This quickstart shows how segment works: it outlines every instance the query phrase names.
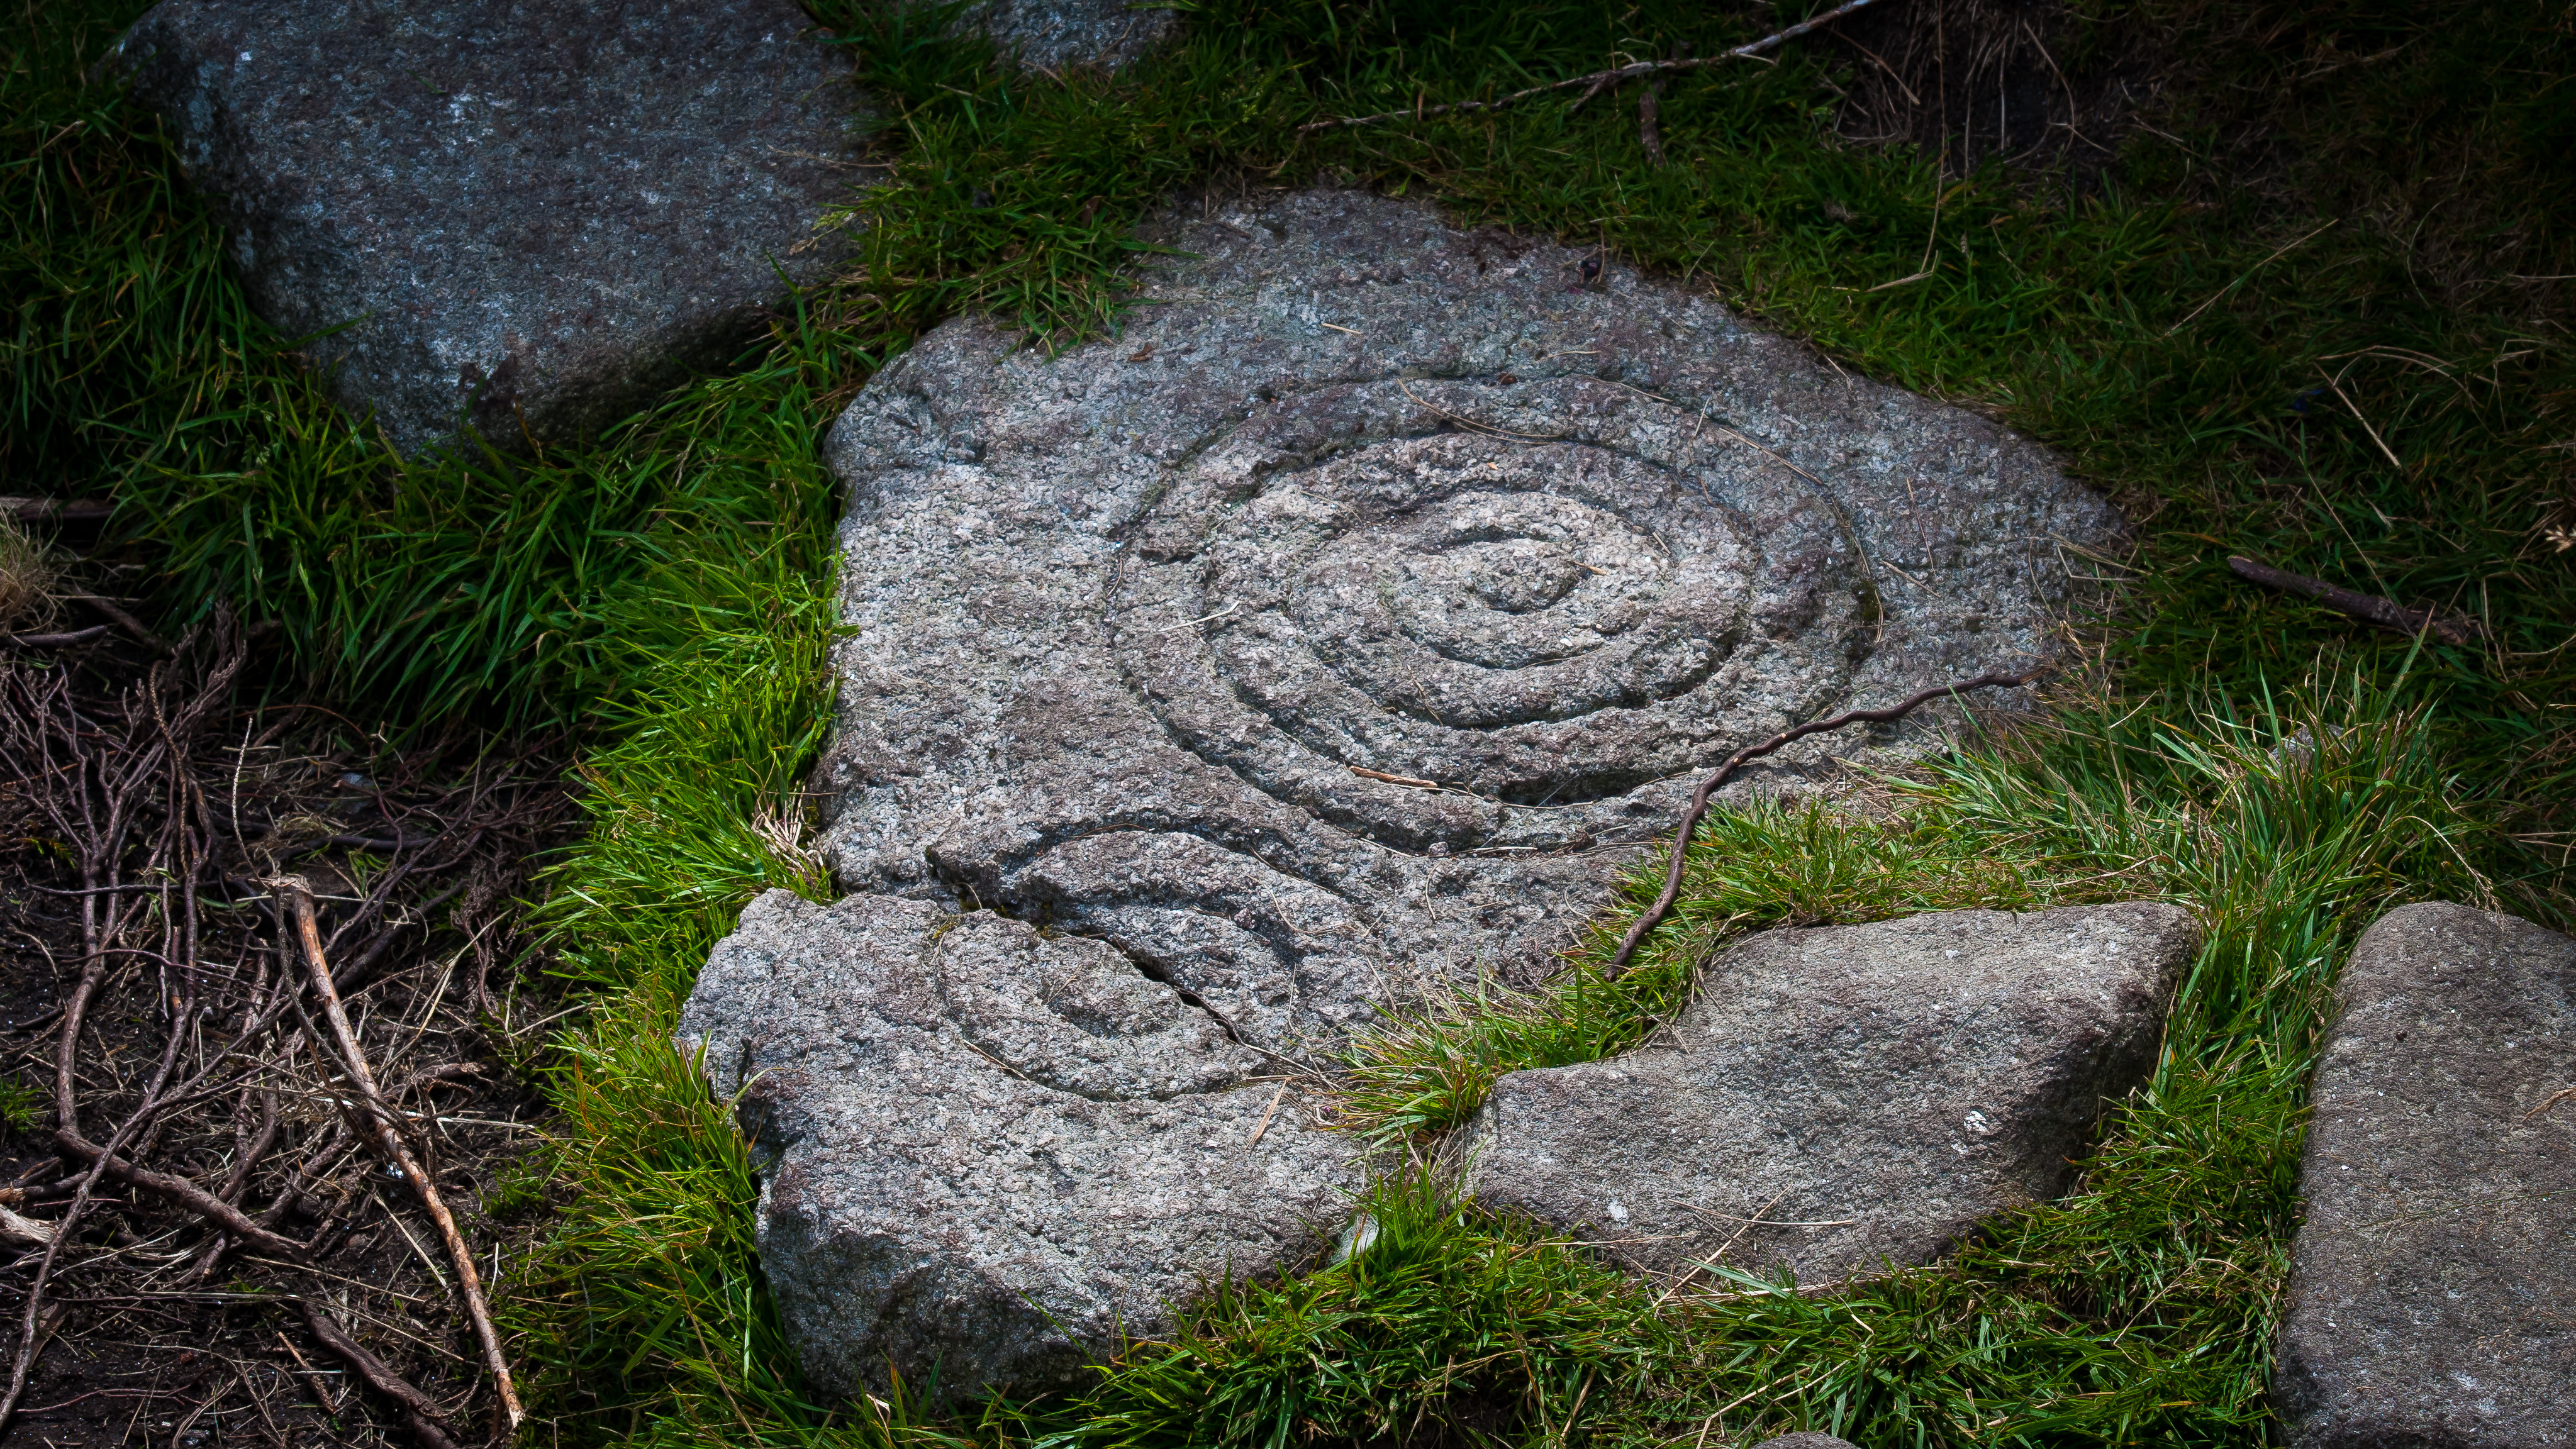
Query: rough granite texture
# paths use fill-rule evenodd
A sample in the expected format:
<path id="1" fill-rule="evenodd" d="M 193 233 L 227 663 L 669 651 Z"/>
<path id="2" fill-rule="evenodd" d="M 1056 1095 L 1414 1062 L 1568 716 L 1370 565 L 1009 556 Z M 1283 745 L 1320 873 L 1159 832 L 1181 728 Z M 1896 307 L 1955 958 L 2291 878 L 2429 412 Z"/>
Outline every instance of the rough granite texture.
<path id="1" fill-rule="evenodd" d="M 817 278 L 835 253 L 813 224 L 850 189 L 857 153 L 850 71 L 791 0 L 614 0 L 574 7 L 528 0 L 263 0 L 164 0 L 128 32 L 116 63 L 171 127 L 189 181 L 218 198 L 240 280 L 259 315 L 290 337 L 353 323 L 302 348 L 352 415 L 369 410 L 403 452 L 453 435 L 460 408 L 484 436 L 507 448 L 572 440 L 631 413 L 685 365 L 718 360 L 753 334 L 764 308 L 784 294 L 777 267 L 801 282 Z"/>
<path id="2" fill-rule="evenodd" d="M 1155 258 L 1124 334 L 1050 357 L 986 319 L 950 321 L 874 378 L 832 431 L 828 454 L 851 493 L 840 540 L 846 623 L 837 733 L 815 785 L 835 797 L 826 843 L 847 889 L 985 906 L 1107 940 L 1268 1050 L 1310 1052 L 1441 978 L 1527 982 L 1546 970 L 1642 843 L 1673 822 L 1695 776 L 1741 744 L 1826 712 L 2047 653 L 2069 586 L 2059 544 L 2103 545 L 2120 520 L 2034 446 L 1974 414 L 1846 375 L 1711 303 L 1613 267 L 1587 286 L 1583 253 L 1498 233 L 1454 230 L 1425 207 L 1359 193 L 1316 191 L 1163 220 L 1147 235 L 1197 256 Z M 1760 791 L 1872 738 L 1854 731 L 1751 773 Z"/>
<path id="3" fill-rule="evenodd" d="M 1856 1449 L 1847 1441 L 1829 1434 L 1812 1431 L 1802 1431 L 1774 1437 L 1755 1445 L 1752 1449 Z"/>
<path id="4" fill-rule="evenodd" d="M 1022 66 L 1052 72 L 1083 64 L 1116 70 L 1136 60 L 1170 34 L 1174 27 L 1173 11 L 1122 0 L 993 0 L 965 11 L 960 22 L 987 32 L 1002 52 L 1015 56 Z"/>
<path id="5" fill-rule="evenodd" d="M 1765 1274 L 1785 1267 L 1808 1284 L 1936 1256 L 1987 1214 L 2057 1195 L 2105 1104 L 2144 1080 L 2156 1059 L 2168 1000 L 2201 935 L 2178 906 L 2128 902 L 2015 915 L 1984 910 L 1935 913 L 1863 925 L 1755 935 L 1709 968 L 1693 1003 L 1655 1045 L 1606 1061 L 1505 1075 L 1460 1140 L 1468 1191 L 1485 1205 L 1527 1212 L 1648 1271 L 1675 1272 L 1712 1261 Z"/>
<path id="6" fill-rule="evenodd" d="M 2338 983 L 2339 1009 L 2316 1074 L 2303 1168 L 2305 1220 L 2298 1234 L 2273 1386 L 2275 1402 L 2293 1446 L 2563 1446 L 2576 1444 L 2576 1093 L 2576 1027 L 2576 940 L 2517 918 L 2442 902 L 2403 906 L 2376 921 L 2357 946 Z"/>
<path id="7" fill-rule="evenodd" d="M 679 1034 L 722 1094 L 742 1088 L 739 1115 L 763 1162 L 757 1230 L 763 1265 L 808 1376 L 829 1392 L 883 1388 L 889 1362 L 916 1391 L 936 1373 L 944 1394 L 1059 1381 L 1127 1333 L 1156 1332 L 1169 1306 L 1211 1281 L 1271 1269 L 1319 1250 L 1346 1221 L 1358 1179 L 1351 1137 L 1317 1129 L 1307 1096 L 1256 1077 L 1265 1059 L 1231 1039 L 1222 1025 L 1098 940 L 1050 935 L 982 911 L 960 916 L 927 902 L 852 895 L 826 908 L 774 890 L 747 906 L 737 930 L 716 948 L 682 1014 Z"/>

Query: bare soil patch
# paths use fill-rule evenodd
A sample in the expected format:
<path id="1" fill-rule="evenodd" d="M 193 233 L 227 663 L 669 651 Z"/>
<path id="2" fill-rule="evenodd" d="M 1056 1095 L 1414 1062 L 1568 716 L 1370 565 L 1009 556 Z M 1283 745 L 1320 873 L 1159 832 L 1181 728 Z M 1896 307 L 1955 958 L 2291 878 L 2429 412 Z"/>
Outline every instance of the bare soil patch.
<path id="1" fill-rule="evenodd" d="M 541 1138 L 530 1066 L 541 1017 L 516 926 L 530 858 L 565 832 L 561 759 L 552 749 L 461 737 L 394 745 L 311 706 L 259 704 L 242 684 L 252 647 L 221 618 L 165 653 L 115 639 L 0 657 L 0 1101 L 9 1109 L 0 1145 L 0 1226 L 0 1371 L 24 1376 L 12 1427 L 21 1440 L 58 1446 L 480 1442 L 498 1428 L 497 1398 L 462 1295 L 459 1266 L 384 1137 L 388 1125 L 449 1208 L 487 1295 L 507 1293 L 518 1229 L 508 1223 L 513 1168 Z M 328 971 L 383 1107 L 354 1085 L 284 898 L 292 879 L 310 888 Z M 316 1333 L 317 1310 L 378 1364 L 375 1373 Z M 406 1409 L 395 1379 L 421 1395 Z"/>

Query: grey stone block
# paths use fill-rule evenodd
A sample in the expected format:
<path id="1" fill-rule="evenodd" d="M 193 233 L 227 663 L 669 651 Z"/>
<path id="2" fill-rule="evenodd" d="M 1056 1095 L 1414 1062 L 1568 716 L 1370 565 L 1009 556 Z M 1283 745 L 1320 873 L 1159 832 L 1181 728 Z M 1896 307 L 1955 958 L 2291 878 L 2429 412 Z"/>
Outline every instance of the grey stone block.
<path id="1" fill-rule="evenodd" d="M 738 1114 L 763 1163 L 757 1229 L 763 1266 L 809 1378 L 829 1392 L 882 1388 L 891 1367 L 917 1392 L 936 1380 L 943 1398 L 1010 1383 L 1027 1389 L 1061 1380 L 1129 1334 L 1166 1327 L 1168 1307 L 1213 1281 L 1271 1270 L 1321 1250 L 1344 1223 L 1359 1177 L 1352 1138 L 1320 1130 L 1305 1092 L 1256 1078 L 1264 1063 L 1212 1017 L 1099 941 L 1042 935 L 1024 923 L 881 896 L 851 896 L 825 908 L 775 890 L 754 901 L 708 963 L 680 1019 L 682 1046 L 702 1051 L 715 1089 L 740 1094 Z"/>
<path id="2" fill-rule="evenodd" d="M 171 128 L 189 181 L 217 199 L 241 282 L 258 314 L 290 337 L 341 328 L 303 348 L 351 414 L 373 413 L 394 446 L 407 453 L 453 434 L 461 409 L 484 436 L 507 448 L 573 441 L 631 413 L 691 365 L 719 362 L 750 339 L 786 284 L 819 279 L 836 249 L 813 225 L 849 189 L 858 155 L 850 70 L 791 0 L 621 0 L 574 6 L 531 0 L 165 0 L 131 28 L 114 63 Z"/>
<path id="3" fill-rule="evenodd" d="M 1478 977 L 1525 985 L 1550 970 L 1643 843 L 1672 824 L 1700 770 L 1793 722 L 2049 652 L 2071 589 L 2058 549 L 2114 539 L 2118 516 L 2035 447 L 1976 415 L 1847 375 L 1703 298 L 1542 241 L 1450 227 L 1425 206 L 1327 191 L 1183 211 L 1148 227 L 1147 238 L 1195 255 L 1151 258 L 1125 332 L 1051 357 L 985 318 L 951 320 L 874 378 L 831 432 L 828 456 L 851 493 L 840 537 L 845 621 L 838 731 L 815 783 L 833 797 L 826 843 L 847 889 L 988 905 L 1104 939 L 1205 1003 L 1252 1043 L 1295 1056 L 1333 1047 L 1378 1010 Z M 1914 750 L 1946 729 L 1936 709 L 1897 733 L 1827 735 L 1755 771 L 1736 794 L 1794 788 L 1835 753 Z"/>
<path id="4" fill-rule="evenodd" d="M 2298 1233 L 2275 1374 L 2274 1400 L 2294 1446 L 2456 1445 L 2519 1449 L 2576 1444 L 2576 1094 L 2561 1096 L 2576 1085 L 2576 940 L 2514 917 L 2443 902 L 2389 911 L 2360 940 L 2338 983 L 2338 1010 L 2314 1079 L 2313 1116 L 2303 1159 L 2304 1222 Z"/>
<path id="5" fill-rule="evenodd" d="M 1807 1283 L 1935 1257 L 1993 1212 L 2057 1195 L 2106 1102 L 2124 1095 L 2152 1070 L 2171 993 L 2201 938 L 2187 914 L 2171 904 L 2125 903 L 2016 914 L 1950 911 L 1856 926 L 1764 932 L 1716 961 L 1668 1036 L 1617 1059 L 1506 1075 L 1463 1135 L 1468 1189 L 1483 1204 L 1526 1212 L 1644 1269 L 1672 1274 L 1712 1262 L 1764 1273 L 1787 1267 Z"/>
<path id="6" fill-rule="evenodd" d="M 962 20 L 990 34 L 999 49 L 1025 67 L 1054 73 L 1074 66 L 1125 67 L 1173 33 L 1173 11 L 1127 0 L 992 0 L 967 11 Z"/>

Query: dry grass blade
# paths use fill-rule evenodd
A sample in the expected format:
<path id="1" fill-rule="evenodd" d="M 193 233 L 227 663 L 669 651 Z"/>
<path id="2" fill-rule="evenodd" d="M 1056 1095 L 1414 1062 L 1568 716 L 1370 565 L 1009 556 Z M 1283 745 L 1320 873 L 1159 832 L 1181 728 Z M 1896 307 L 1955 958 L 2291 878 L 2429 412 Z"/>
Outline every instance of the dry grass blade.
<path id="1" fill-rule="evenodd" d="M 45 624 L 53 614 L 57 571 L 43 549 L 10 516 L 0 515 L 0 629 L 13 628 L 24 623 Z"/>

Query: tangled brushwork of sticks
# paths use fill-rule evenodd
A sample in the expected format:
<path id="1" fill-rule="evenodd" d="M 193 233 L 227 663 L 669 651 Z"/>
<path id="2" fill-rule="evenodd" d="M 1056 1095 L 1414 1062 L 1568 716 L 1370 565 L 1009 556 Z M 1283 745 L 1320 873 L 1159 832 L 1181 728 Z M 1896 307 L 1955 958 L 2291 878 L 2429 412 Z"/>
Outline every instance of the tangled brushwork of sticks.
<path id="1" fill-rule="evenodd" d="M 426 1449 L 510 1436 L 524 1416 L 490 1306 L 500 1249 L 473 1241 L 531 1100 L 506 1066 L 532 1029 L 509 985 L 520 864 L 562 828 L 563 796 L 545 759 L 487 750 L 433 779 L 379 744 L 359 763 L 313 749 L 329 722 L 312 711 L 237 706 L 248 647 L 221 615 L 149 664 L 104 669 L 32 654 L 0 660 L 0 810 L 14 844 L 0 892 L 17 955 L 47 963 L 18 984 L 0 1040 L 26 1106 L 17 1125 L 47 1150 L 0 1188 L 0 1301 L 15 1300 L 0 1432 L 59 1407 L 28 1403 L 39 1363 L 86 1358 L 91 1366 L 52 1369 L 52 1389 L 136 1399 L 174 1446 L 232 1436 L 285 1444 L 370 1429 L 367 1401 Z M 98 1353 L 60 1338 L 124 1319 L 185 1339 L 201 1390 L 186 1398 L 111 1382 Z M 43 1133 L 27 1078 L 50 1083 L 51 1135 Z M 49 969 L 52 1004 L 39 1011 L 33 991 Z"/>

